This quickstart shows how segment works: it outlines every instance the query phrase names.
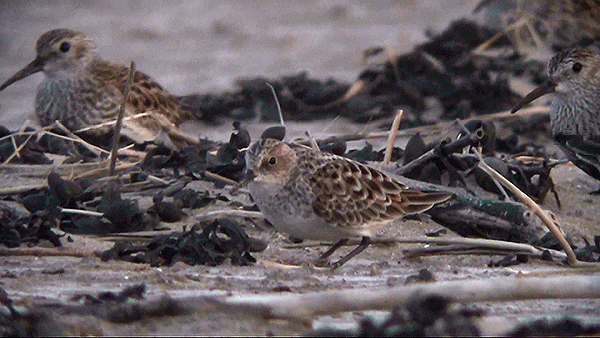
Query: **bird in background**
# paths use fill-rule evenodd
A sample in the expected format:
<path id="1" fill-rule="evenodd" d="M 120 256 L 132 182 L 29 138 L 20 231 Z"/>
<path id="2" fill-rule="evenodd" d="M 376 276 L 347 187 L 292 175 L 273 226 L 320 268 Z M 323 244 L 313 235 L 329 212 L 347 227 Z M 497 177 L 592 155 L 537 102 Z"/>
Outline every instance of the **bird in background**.
<path id="1" fill-rule="evenodd" d="M 523 98 L 511 111 L 513 113 L 537 98 L 551 93 L 553 97 L 550 113 L 550 119 L 553 138 L 560 146 L 567 156 L 575 165 L 594 178 L 600 181 L 600 55 L 594 50 L 590 48 L 575 47 L 560 52 L 553 56 L 548 63 L 548 80 Z"/>
<path id="2" fill-rule="evenodd" d="M 37 88 L 35 102 L 35 110 L 39 123 L 43 126 L 48 126 L 58 120 L 72 132 L 102 142 L 111 140 L 105 136 L 111 134 L 118 114 L 129 72 L 128 68 L 121 64 L 102 59 L 91 39 L 79 31 L 68 29 L 54 29 L 43 34 L 36 42 L 36 58 L 0 86 L 0 92 L 13 83 L 38 72 L 43 72 L 44 78 Z M 180 98 L 173 96 L 147 75 L 139 71 L 134 71 L 131 86 L 125 106 L 125 114 L 121 134 L 138 143 L 153 140 L 161 131 L 165 132 L 176 148 L 196 141 L 194 138 L 180 132 L 175 126 L 193 116 L 192 112 L 181 109 Z"/>
<path id="3" fill-rule="evenodd" d="M 426 192 L 407 187 L 398 180 L 378 170 L 346 158 L 269 138 L 260 138 L 247 151 L 246 156 L 249 180 L 248 188 L 253 199 L 266 219 L 277 229 L 299 239 L 307 239 L 333 241 L 334 245 L 320 256 L 318 261 L 323 262 L 351 238 L 362 238 L 360 245 L 331 265 L 336 269 L 367 248 L 376 228 L 406 214 L 420 213 L 451 198 L 453 194 L 446 192 Z"/>

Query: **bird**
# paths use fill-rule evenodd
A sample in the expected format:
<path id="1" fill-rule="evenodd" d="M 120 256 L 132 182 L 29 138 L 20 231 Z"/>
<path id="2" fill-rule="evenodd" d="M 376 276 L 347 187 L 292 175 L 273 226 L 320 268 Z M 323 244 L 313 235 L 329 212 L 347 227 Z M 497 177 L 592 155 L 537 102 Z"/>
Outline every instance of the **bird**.
<path id="1" fill-rule="evenodd" d="M 36 42 L 36 58 L 3 83 L 0 87 L 0 92 L 17 81 L 39 72 L 44 73 L 44 78 L 37 88 L 35 102 L 35 110 L 39 123 L 44 127 L 59 121 L 70 131 L 100 140 L 111 140 L 103 137 L 112 132 L 121 103 L 129 72 L 128 67 L 118 63 L 105 60 L 100 56 L 94 43 L 88 36 L 77 30 L 61 28 L 48 31 L 41 35 Z M 137 143 L 152 140 L 162 131 L 166 131 L 171 140 L 180 144 L 185 142 L 194 143 L 194 138 L 181 135 L 176 126 L 192 116 L 191 112 L 181 109 L 179 99 L 172 95 L 146 74 L 136 70 L 133 74 L 131 84 L 125 107 L 125 114 L 121 134 Z"/>
<path id="2" fill-rule="evenodd" d="M 550 119 L 552 136 L 571 162 L 595 179 L 600 181 L 600 55 L 590 47 L 585 48 L 579 47 L 568 48 L 556 54 L 549 60 L 547 68 L 548 80 L 528 94 L 512 109 L 511 113 L 515 113 L 524 106 L 537 98 L 547 94 L 553 95 L 550 112 Z"/>
<path id="3" fill-rule="evenodd" d="M 392 220 L 407 214 L 419 213 L 451 198 L 454 194 L 446 192 L 426 192 L 408 187 L 397 179 L 376 169 L 344 157 L 270 138 L 260 138 L 246 150 L 247 173 L 248 179 L 247 187 L 252 198 L 265 218 L 278 230 L 287 233 L 296 239 L 308 239 L 330 241 L 334 242 L 333 246 L 318 258 L 317 262 L 323 263 L 339 248 L 345 244 L 352 238 L 361 238 L 360 245 L 331 265 L 332 269 L 336 269 L 367 248 L 377 228 Z"/>

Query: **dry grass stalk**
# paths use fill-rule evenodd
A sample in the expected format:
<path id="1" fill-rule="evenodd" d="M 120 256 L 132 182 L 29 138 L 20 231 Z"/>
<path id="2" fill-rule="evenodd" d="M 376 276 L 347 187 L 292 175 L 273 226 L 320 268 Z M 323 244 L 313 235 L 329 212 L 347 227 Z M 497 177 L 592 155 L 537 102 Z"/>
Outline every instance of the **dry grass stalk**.
<path id="1" fill-rule="evenodd" d="M 388 135 L 388 140 L 383 162 L 385 164 L 390 164 L 394 144 L 398 134 L 398 130 L 403 114 L 403 110 L 399 109 L 396 113 L 392 126 Z"/>
<path id="2" fill-rule="evenodd" d="M 111 152 L 110 156 L 109 167 L 109 175 L 112 176 L 114 175 L 117 156 L 120 140 L 120 136 L 127 99 L 132 82 L 135 65 L 132 60 L 129 67 L 129 71 L 127 81 L 125 85 L 123 96 L 119 109 L 113 134 L 113 139 Z"/>
<path id="3" fill-rule="evenodd" d="M 64 126 L 60 121 L 56 120 L 54 123 L 54 125 L 65 133 L 71 139 L 67 138 L 65 139 L 71 140 L 75 142 L 77 142 L 87 147 L 88 151 L 89 150 L 97 156 L 98 156 L 103 153 L 107 153 L 109 152 L 101 148 L 91 144 L 80 138 L 80 137 L 73 133 Z M 59 136 L 61 135 L 53 134 Z"/>
<path id="4" fill-rule="evenodd" d="M 578 261 L 574 252 L 562 233 L 550 216 L 536 203 L 528 196 L 517 187 L 489 166 L 483 161 L 480 153 L 477 153 L 480 159 L 478 166 L 494 179 L 498 181 L 504 186 L 511 191 L 539 217 L 557 239 L 567 255 L 569 266 L 576 267 L 600 267 L 600 265 L 592 263 L 582 262 Z"/>
<path id="5" fill-rule="evenodd" d="M 105 127 L 114 125 L 116 124 L 116 120 L 110 120 L 112 121 L 103 122 L 101 123 L 76 130 L 75 133 L 82 133 L 97 129 L 105 128 Z M 154 117 L 155 114 L 154 114 L 150 112 L 143 112 L 145 113 L 141 113 L 129 116 L 123 118 L 124 121 L 133 120 L 144 117 Z"/>
<path id="6" fill-rule="evenodd" d="M 250 295 L 239 295 L 224 297 L 213 297 L 214 301 L 220 304 L 262 315 L 265 319 L 285 319 L 310 323 L 316 316 L 331 315 L 344 312 L 376 310 L 388 310 L 405 303 L 417 294 L 423 295 L 432 294 L 441 295 L 460 302 L 480 302 L 543 299 L 600 299 L 600 276 L 571 276 L 549 277 L 507 277 L 478 280 L 464 280 L 414 284 L 405 286 L 378 289 L 366 288 L 327 291 L 301 294 L 285 293 Z"/>
<path id="7" fill-rule="evenodd" d="M 212 179 L 224 182 L 224 183 L 235 186 L 239 184 L 239 182 L 237 182 L 221 175 L 207 171 L 204 171 L 204 176 L 205 176 Z"/>
<path id="8" fill-rule="evenodd" d="M 459 245 L 463 247 L 467 247 L 484 250 L 485 254 L 492 255 L 497 254 L 492 251 L 501 251 L 507 254 L 511 253 L 515 254 L 520 253 L 536 255 L 540 255 L 545 251 L 529 244 L 489 239 L 477 238 L 470 238 L 450 236 L 439 237 L 417 236 L 412 237 L 390 238 L 380 238 L 376 237 L 372 239 L 372 245 L 395 245 L 403 243 L 412 243 L 435 244 L 439 246 L 441 250 L 444 250 L 444 246 L 455 246 Z M 290 244 L 282 246 L 283 248 L 292 249 L 321 246 L 330 246 L 331 243 L 318 242 L 310 243 Z M 557 250 L 547 249 L 553 258 L 560 260 L 567 258 L 565 253 Z M 351 239 L 344 246 L 355 246 L 360 243 L 360 239 Z"/>

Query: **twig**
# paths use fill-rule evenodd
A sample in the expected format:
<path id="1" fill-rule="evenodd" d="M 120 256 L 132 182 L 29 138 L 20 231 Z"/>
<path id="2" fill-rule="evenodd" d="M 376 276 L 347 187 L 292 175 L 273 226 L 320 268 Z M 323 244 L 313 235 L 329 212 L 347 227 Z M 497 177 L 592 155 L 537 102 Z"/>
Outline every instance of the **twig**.
<path id="1" fill-rule="evenodd" d="M 96 129 L 102 128 L 107 126 L 116 125 L 116 120 L 110 120 L 112 121 L 108 121 L 100 123 L 90 126 L 79 129 L 73 132 L 77 133 L 81 133 Z M 134 120 L 143 117 L 154 117 L 154 114 L 153 114 L 149 112 L 142 112 L 144 113 L 140 113 L 123 118 L 124 121 Z"/>
<path id="2" fill-rule="evenodd" d="M 60 213 L 71 214 L 84 215 L 88 216 L 103 217 L 104 215 L 103 213 L 86 210 L 77 209 L 65 208 L 60 208 Z"/>
<path id="3" fill-rule="evenodd" d="M 539 299 L 600 299 L 600 276 L 562 276 L 560 277 L 506 277 L 481 280 L 465 280 L 425 283 L 381 289 L 365 288 L 327 291 L 301 294 L 285 293 L 250 295 L 238 295 L 214 298 L 215 302 L 261 315 L 267 319 L 286 319 L 310 323 L 315 316 L 326 315 L 353 311 L 388 310 L 405 303 L 416 294 L 433 294 L 445 296 L 460 302 L 482 302 Z"/>
<path id="4" fill-rule="evenodd" d="M 196 316 L 204 316 L 208 313 L 229 318 L 254 318 L 262 320 L 275 319 L 291 320 L 309 326 L 316 316 L 334 315 L 345 312 L 379 310 L 388 311 L 396 307 L 404 305 L 416 296 L 437 295 L 459 302 L 464 303 L 550 299 L 600 299 L 600 277 L 594 276 L 526 277 L 515 278 L 511 276 L 481 280 L 461 280 L 431 283 L 420 283 L 395 287 L 346 289 L 306 293 L 290 293 L 286 292 L 254 294 L 194 295 L 172 297 L 166 294 L 129 302 L 106 302 L 99 305 L 93 303 L 93 308 L 87 303 L 74 303 L 40 301 L 34 300 L 30 307 L 37 309 L 43 309 L 60 314 L 93 315 L 111 322 L 128 323 L 138 319 L 149 320 L 154 316 L 190 314 Z"/>
<path id="5" fill-rule="evenodd" d="M 129 68 L 128 78 L 125 86 L 121 103 L 118 113 L 115 127 L 114 127 L 112 148 L 111 150 L 109 166 L 109 177 L 114 175 L 117 156 L 119 147 L 120 139 L 120 135 L 127 99 L 133 78 L 134 71 L 135 65 L 133 61 L 131 61 Z"/>
<path id="6" fill-rule="evenodd" d="M 379 139 L 389 137 L 389 131 L 383 132 L 358 133 L 339 135 L 316 140 L 319 145 L 330 143 L 338 140 L 345 141 L 354 141 L 366 139 Z M 435 132 L 446 129 L 453 124 L 457 122 L 454 121 L 442 121 L 435 124 L 427 125 L 404 129 L 398 132 L 397 136 L 412 136 L 417 133 Z M 467 119 L 461 120 L 464 123 L 476 119 L 487 121 L 488 120 L 512 118 L 512 117 L 516 116 L 508 111 L 504 111 L 492 114 L 475 116 Z M 544 106 L 535 106 L 528 108 L 519 110 L 519 116 L 542 114 L 550 112 L 550 107 Z M 306 141 L 297 141 L 299 144 L 310 145 L 309 141 L 305 140 Z"/>
<path id="7" fill-rule="evenodd" d="M 406 257 L 413 258 L 422 256 L 443 255 L 466 255 L 470 256 L 479 255 L 493 256 L 500 255 L 507 255 L 526 254 L 531 257 L 541 259 L 544 255 L 544 251 L 540 250 L 536 253 L 497 249 L 473 247 L 468 245 L 445 245 L 441 246 L 435 246 L 412 248 L 402 250 Z M 563 260 L 567 256 L 563 254 L 562 256 L 552 256 L 556 259 Z"/>
<path id="8" fill-rule="evenodd" d="M 526 25 L 526 18 L 520 18 L 519 20 L 513 23 L 508 26 L 502 31 L 496 34 L 487 40 L 482 43 L 474 49 L 473 48 L 472 53 L 477 55 L 480 54 L 497 40 L 511 31 L 515 30 L 521 26 Z"/>
<path id="9" fill-rule="evenodd" d="M 11 187 L 1 188 L 0 191 L 0 196 L 13 195 L 18 194 L 25 193 L 32 190 L 40 190 L 47 186 L 46 182 L 40 184 L 28 185 L 23 186 Z"/>
<path id="10" fill-rule="evenodd" d="M 413 237 L 389 238 L 380 238 L 376 237 L 372 238 L 371 244 L 392 245 L 403 243 L 416 243 L 435 244 L 440 245 L 441 250 L 448 245 L 461 245 L 479 249 L 504 251 L 516 253 L 526 253 L 536 255 L 541 255 L 544 251 L 548 251 L 553 258 L 562 260 L 567 258 L 566 254 L 560 251 L 549 249 L 539 249 L 529 244 L 490 239 L 457 237 L 439 237 L 415 236 Z M 330 246 L 332 243 L 325 243 L 317 242 L 315 243 L 308 243 L 292 244 L 281 246 L 284 248 L 288 248 L 292 249 L 316 246 Z M 360 239 L 351 239 L 344 245 L 349 246 L 355 246 L 360 243 Z"/>
<path id="11" fill-rule="evenodd" d="M 222 210 L 216 210 L 207 212 L 194 216 L 195 220 L 200 220 L 209 219 L 217 217 L 231 217 L 254 218 L 264 218 L 261 212 L 231 209 L 224 209 Z"/>
<path id="12" fill-rule="evenodd" d="M 4 165 L 9 163 L 15 156 L 19 156 L 20 151 L 25 147 L 32 138 L 33 136 L 37 135 L 40 131 L 49 129 L 46 127 L 42 127 L 37 130 L 29 135 L 27 138 L 20 146 L 16 147 L 15 151 L 2 163 Z M 14 138 L 13 140 L 13 145 L 14 143 Z"/>
<path id="13" fill-rule="evenodd" d="M 398 129 L 402 118 L 403 113 L 403 109 L 398 109 L 388 136 L 388 140 L 383 163 L 386 164 L 390 164 L 392 154 L 393 146 L 395 142 L 398 133 Z"/>
<path id="14" fill-rule="evenodd" d="M 60 256 L 83 257 L 89 257 L 94 255 L 93 249 L 89 248 L 85 248 L 81 249 L 77 248 L 65 248 L 63 247 L 53 248 L 33 247 L 31 248 L 20 247 L 18 248 L 14 248 L 8 249 L 4 248 L 0 248 L 0 256 L 36 256 L 40 257 L 45 256 Z"/>
<path id="15" fill-rule="evenodd" d="M 153 175 L 148 175 L 147 178 L 150 181 L 160 185 L 167 186 L 170 184 L 169 182 L 161 178 L 157 177 Z"/>
<path id="16" fill-rule="evenodd" d="M 274 97 L 277 108 L 280 121 L 280 125 L 284 125 L 284 118 L 283 120 L 282 112 L 278 97 L 277 98 L 277 94 L 274 88 L 270 83 L 266 82 L 265 83 L 266 85 L 270 87 L 271 90 Z"/>
<path id="17" fill-rule="evenodd" d="M 102 153 L 108 153 L 107 151 L 101 148 L 91 144 L 87 142 L 80 137 L 73 133 L 69 130 L 58 120 L 57 119 L 54 123 L 55 126 L 61 130 L 75 141 L 86 146 L 89 150 L 97 156 L 98 156 Z"/>
<path id="18" fill-rule="evenodd" d="M 528 196 L 509 181 L 490 167 L 483 161 L 480 153 L 476 152 L 480 160 L 478 166 L 488 174 L 497 180 L 503 185 L 510 190 L 539 217 L 557 239 L 563 249 L 567 255 L 569 266 L 575 267 L 588 266 L 598 266 L 596 264 L 578 261 L 576 256 L 571 247 L 564 237 L 562 233 L 548 214 L 536 203 Z"/>
<path id="19" fill-rule="evenodd" d="M 208 171 L 204 171 L 204 175 L 209 178 L 210 178 L 224 182 L 227 184 L 236 186 L 240 182 L 237 182 L 221 175 Z"/>
<path id="20" fill-rule="evenodd" d="M 98 167 L 98 168 L 83 172 L 73 177 L 73 180 L 75 180 L 88 177 L 100 176 L 104 176 L 108 174 L 109 170 L 109 167 L 108 169 L 105 165 L 102 167 Z M 120 172 L 134 167 L 138 164 L 136 163 L 122 163 L 115 167 L 115 172 Z"/>

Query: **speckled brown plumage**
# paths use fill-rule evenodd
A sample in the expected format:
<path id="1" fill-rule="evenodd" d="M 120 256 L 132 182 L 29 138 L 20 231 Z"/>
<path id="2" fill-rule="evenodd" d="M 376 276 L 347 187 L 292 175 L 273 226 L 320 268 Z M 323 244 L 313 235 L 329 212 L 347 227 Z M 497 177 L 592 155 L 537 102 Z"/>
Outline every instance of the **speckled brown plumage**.
<path id="1" fill-rule="evenodd" d="M 343 157 L 317 151 L 304 147 L 291 145 L 272 139 L 260 139 L 247 150 L 247 166 L 255 176 L 248 186 L 254 200 L 263 214 L 276 228 L 297 238 L 338 241 L 344 241 L 350 238 L 362 236 L 367 239 L 363 248 L 354 254 L 364 250 L 376 227 L 407 214 L 417 213 L 427 210 L 437 203 L 448 200 L 453 194 L 442 192 L 425 192 L 409 188 L 394 178 L 375 169 Z M 337 262 L 338 266 L 348 260 L 344 258 Z"/>

